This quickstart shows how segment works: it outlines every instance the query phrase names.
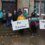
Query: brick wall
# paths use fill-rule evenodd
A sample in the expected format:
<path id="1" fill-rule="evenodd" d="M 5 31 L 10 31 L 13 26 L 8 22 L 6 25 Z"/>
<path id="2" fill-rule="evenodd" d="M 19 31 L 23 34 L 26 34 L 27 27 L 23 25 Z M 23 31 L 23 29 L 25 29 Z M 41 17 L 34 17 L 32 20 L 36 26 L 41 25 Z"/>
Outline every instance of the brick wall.
<path id="1" fill-rule="evenodd" d="M 30 0 L 30 16 L 33 11 L 34 9 L 34 0 Z"/>
<path id="2" fill-rule="evenodd" d="M 30 16 L 34 9 L 34 0 L 18 0 L 18 8 L 24 9 L 22 8 L 27 7 L 29 8 L 29 14 Z M 30 1 L 30 2 L 29 3 L 29 1 Z"/>
<path id="3" fill-rule="evenodd" d="M 21 6 L 22 2 L 23 1 L 19 0 L 17 2 L 17 7 L 19 8 L 23 7 Z"/>
<path id="4" fill-rule="evenodd" d="M 0 8 L 2 8 L 2 4 L 1 0 L 0 1 Z"/>
<path id="5" fill-rule="evenodd" d="M 29 0 L 18 0 L 18 4 L 17 2 L 18 6 L 18 8 L 24 9 L 22 8 L 26 7 L 29 7 Z"/>

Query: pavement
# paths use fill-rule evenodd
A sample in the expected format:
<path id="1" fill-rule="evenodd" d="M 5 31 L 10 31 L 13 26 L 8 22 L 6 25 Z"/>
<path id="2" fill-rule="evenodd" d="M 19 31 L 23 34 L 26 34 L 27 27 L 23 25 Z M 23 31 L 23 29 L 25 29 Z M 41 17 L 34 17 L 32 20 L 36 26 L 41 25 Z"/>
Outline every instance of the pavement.
<path id="1" fill-rule="evenodd" d="M 43 38 L 40 36 L 36 36 L 24 35 L 23 36 L 19 35 L 15 35 L 9 36 L 10 35 L 6 36 L 0 36 L 0 45 L 45 45 L 45 38 Z"/>
<path id="2" fill-rule="evenodd" d="M 6 28 L 0 24 L 0 45 L 45 45 L 45 30 L 39 30 L 38 28 L 37 34 L 34 36 L 33 37 L 30 33 L 22 34 L 24 35 L 16 34 L 13 33 L 11 28 L 9 29 L 10 28 Z"/>

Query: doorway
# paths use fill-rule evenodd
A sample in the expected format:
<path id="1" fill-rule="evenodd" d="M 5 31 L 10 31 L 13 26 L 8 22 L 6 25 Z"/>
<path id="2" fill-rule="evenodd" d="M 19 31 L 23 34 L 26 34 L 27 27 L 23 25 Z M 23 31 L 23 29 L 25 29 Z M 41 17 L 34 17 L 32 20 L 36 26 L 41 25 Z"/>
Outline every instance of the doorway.
<path id="1" fill-rule="evenodd" d="M 10 11 L 8 12 L 14 12 L 12 11 L 17 10 L 17 0 L 9 0 L 11 1 L 2 0 L 2 9 L 6 11 L 6 12 Z"/>

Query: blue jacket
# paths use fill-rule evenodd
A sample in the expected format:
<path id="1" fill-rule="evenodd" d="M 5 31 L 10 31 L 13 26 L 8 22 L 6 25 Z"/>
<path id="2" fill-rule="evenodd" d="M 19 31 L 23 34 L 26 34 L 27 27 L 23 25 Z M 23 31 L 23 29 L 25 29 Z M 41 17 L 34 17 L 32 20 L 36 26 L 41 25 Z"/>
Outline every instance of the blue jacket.
<path id="1" fill-rule="evenodd" d="M 4 12 L 0 11 L 0 18 L 3 18 L 3 13 Z"/>

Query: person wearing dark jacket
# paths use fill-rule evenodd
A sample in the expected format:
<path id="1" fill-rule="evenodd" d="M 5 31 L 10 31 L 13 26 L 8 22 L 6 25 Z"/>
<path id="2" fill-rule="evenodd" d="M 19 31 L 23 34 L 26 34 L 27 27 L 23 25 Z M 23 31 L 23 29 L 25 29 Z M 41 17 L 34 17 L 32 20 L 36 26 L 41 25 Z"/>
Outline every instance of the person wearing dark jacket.
<path id="1" fill-rule="evenodd" d="M 12 14 L 13 13 L 7 13 L 7 19 L 6 24 L 9 28 L 11 26 Z"/>
<path id="2" fill-rule="evenodd" d="M 13 17 L 12 15 L 13 21 L 17 21 L 18 13 L 17 11 L 12 13 Z"/>
<path id="3" fill-rule="evenodd" d="M 36 17 L 36 13 L 34 12 L 32 12 L 31 15 L 31 17 Z"/>
<path id="4" fill-rule="evenodd" d="M 37 34 L 36 23 L 33 21 L 32 20 L 30 26 L 32 34 L 33 35 L 35 35 L 36 32 Z"/>

